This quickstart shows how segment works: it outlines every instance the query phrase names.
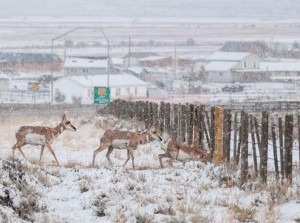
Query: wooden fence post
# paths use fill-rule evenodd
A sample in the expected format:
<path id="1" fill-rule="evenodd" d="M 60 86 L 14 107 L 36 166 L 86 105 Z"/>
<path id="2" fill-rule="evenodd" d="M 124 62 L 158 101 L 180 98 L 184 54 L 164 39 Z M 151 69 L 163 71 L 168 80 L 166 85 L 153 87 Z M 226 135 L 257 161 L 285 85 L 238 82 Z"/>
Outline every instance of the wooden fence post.
<path id="1" fill-rule="evenodd" d="M 260 182 L 264 184 L 268 183 L 267 182 L 267 171 L 268 153 L 268 119 L 269 121 L 268 115 L 269 117 L 268 112 L 263 112 L 262 115 L 262 129 L 261 144 L 260 163 Z"/>
<path id="2" fill-rule="evenodd" d="M 223 149 L 223 112 L 221 107 L 216 107 L 215 110 L 215 147 L 214 160 L 214 164 L 217 166 L 221 164 L 222 163 Z"/>
<path id="3" fill-rule="evenodd" d="M 164 132 L 164 128 L 165 124 L 164 125 L 165 118 L 164 120 L 165 116 L 164 117 L 165 109 L 165 103 L 163 102 L 160 103 L 159 114 L 159 127 L 160 131 Z"/>
<path id="4" fill-rule="evenodd" d="M 171 134 L 170 130 L 171 112 L 171 108 L 170 103 L 166 103 L 165 108 L 165 113 L 164 115 L 165 119 L 164 117 L 165 121 L 165 132 L 169 134 L 170 136 Z"/>
<path id="5" fill-rule="evenodd" d="M 254 118 L 251 114 L 250 117 L 250 124 L 251 138 L 253 154 L 254 171 L 255 180 L 257 178 L 258 174 L 257 156 L 256 152 L 255 137 Z"/>
<path id="6" fill-rule="evenodd" d="M 287 179 L 291 184 L 292 180 L 292 155 L 293 137 L 293 115 L 286 115 L 285 118 L 285 137 L 284 144 L 286 161 L 285 174 Z"/>
<path id="7" fill-rule="evenodd" d="M 211 107 L 211 116 L 210 129 L 210 133 L 211 139 L 210 137 L 211 143 L 211 158 L 215 157 L 214 156 L 215 148 L 215 107 Z"/>
<path id="8" fill-rule="evenodd" d="M 179 131 L 179 105 L 177 104 L 175 104 L 173 108 L 173 110 L 174 116 L 172 130 L 173 128 L 173 137 L 176 139 L 178 139 Z"/>
<path id="9" fill-rule="evenodd" d="M 230 160 L 230 152 L 231 134 L 231 111 L 227 109 L 224 110 L 223 129 L 223 161 L 229 162 Z"/>
<path id="10" fill-rule="evenodd" d="M 242 142 L 241 161 L 241 186 L 245 183 L 246 183 L 248 176 L 248 122 L 249 122 L 248 118 L 248 114 L 244 112 L 241 113 L 242 124 L 243 122 L 242 131 L 243 136 L 242 139 L 243 139 Z"/>
<path id="11" fill-rule="evenodd" d="M 186 106 L 183 104 L 181 104 L 180 115 L 180 141 L 184 141 L 182 142 L 186 141 Z"/>
<path id="12" fill-rule="evenodd" d="M 275 167 L 276 179 L 279 179 L 279 175 L 278 162 L 277 153 L 276 136 L 276 129 L 274 121 L 274 118 L 272 118 L 271 120 L 271 124 L 272 140 L 273 147 L 274 163 Z"/>
<path id="13" fill-rule="evenodd" d="M 193 138 L 194 122 L 194 106 L 195 105 L 191 104 L 187 107 L 189 107 L 188 112 L 188 120 L 189 118 L 188 123 L 188 143 L 189 145 L 193 145 Z"/>
<path id="14" fill-rule="evenodd" d="M 238 127 L 238 122 L 237 117 L 238 119 L 238 114 L 236 111 L 234 114 L 234 124 L 233 129 L 234 133 L 233 152 L 233 158 L 236 163 L 237 152 L 236 154 L 237 150 L 237 135 L 238 129 L 237 125 Z"/>
<path id="15" fill-rule="evenodd" d="M 241 123 L 239 127 L 239 132 L 238 143 L 237 148 L 236 157 L 235 161 L 236 159 L 236 164 L 239 164 L 241 151 L 241 146 L 243 139 L 242 140 L 243 136 L 243 133 L 242 135 L 243 130 L 242 127 L 242 123 Z M 241 117 L 241 122 L 242 122 L 242 118 Z"/>
<path id="16" fill-rule="evenodd" d="M 201 111 L 199 106 L 197 106 L 194 111 L 194 131 L 193 129 L 194 135 L 194 143 L 193 141 L 194 146 L 200 147 L 201 143 L 199 142 L 201 142 L 200 135 L 201 124 L 200 120 L 201 116 Z"/>
<path id="17" fill-rule="evenodd" d="M 284 156 L 285 152 L 284 152 L 283 135 L 283 131 L 282 118 L 280 118 L 282 117 L 278 118 L 279 132 L 279 141 L 280 153 L 281 173 L 281 177 L 282 181 L 285 175 L 285 160 Z"/>

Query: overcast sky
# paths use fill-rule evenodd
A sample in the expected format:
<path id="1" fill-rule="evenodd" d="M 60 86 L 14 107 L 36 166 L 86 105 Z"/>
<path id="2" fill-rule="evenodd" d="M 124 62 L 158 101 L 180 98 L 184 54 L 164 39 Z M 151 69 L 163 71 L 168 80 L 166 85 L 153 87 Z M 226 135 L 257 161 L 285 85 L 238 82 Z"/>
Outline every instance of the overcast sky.
<path id="1" fill-rule="evenodd" d="M 4 17 L 11 16 L 91 16 L 104 17 L 108 16 L 115 17 L 195 17 L 199 18 L 206 17 L 215 18 L 219 17 L 234 18 L 279 19 L 295 19 L 300 18 L 300 0 L 0 0 L 0 16 Z"/>

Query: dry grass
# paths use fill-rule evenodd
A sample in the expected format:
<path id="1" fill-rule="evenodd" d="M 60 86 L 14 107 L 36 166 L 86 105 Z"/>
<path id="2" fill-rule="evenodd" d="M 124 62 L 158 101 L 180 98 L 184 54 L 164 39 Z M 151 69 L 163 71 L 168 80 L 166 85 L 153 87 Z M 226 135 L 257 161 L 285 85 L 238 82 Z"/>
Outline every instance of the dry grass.
<path id="1" fill-rule="evenodd" d="M 240 222 L 256 222 L 254 221 L 254 217 L 255 211 L 253 209 L 245 208 L 240 208 L 240 207 L 236 205 L 233 205 L 229 208 L 232 213 L 234 219 L 239 221 Z"/>

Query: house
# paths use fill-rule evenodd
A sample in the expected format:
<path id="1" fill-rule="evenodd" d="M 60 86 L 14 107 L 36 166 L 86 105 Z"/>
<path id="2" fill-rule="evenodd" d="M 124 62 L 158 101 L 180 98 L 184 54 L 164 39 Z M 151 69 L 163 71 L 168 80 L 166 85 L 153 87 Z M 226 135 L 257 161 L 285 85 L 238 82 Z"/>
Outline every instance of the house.
<path id="1" fill-rule="evenodd" d="M 168 57 L 154 56 L 148 56 L 150 57 L 146 57 L 138 59 L 138 65 L 142 67 L 168 67 L 172 66 L 172 57 Z"/>
<path id="2" fill-rule="evenodd" d="M 64 74 L 65 76 L 84 75 L 96 75 L 107 74 L 108 62 L 108 60 L 96 59 L 81 58 L 73 57 L 67 57 L 65 61 L 64 68 Z"/>
<path id="3" fill-rule="evenodd" d="M 220 82 L 249 82 L 267 79 L 267 75 L 262 74 L 260 69 L 260 58 L 256 55 L 251 53 L 239 52 L 220 52 L 220 51 L 212 54 L 204 59 L 210 63 L 204 66 L 204 69 L 206 76 L 207 81 Z"/>
<path id="4" fill-rule="evenodd" d="M 5 91 L 9 90 L 9 78 L 5 75 L 6 74 L 0 73 L 0 91 Z"/>
<path id="5" fill-rule="evenodd" d="M 133 66 L 137 66 L 138 64 L 138 59 L 152 56 L 160 56 L 157 53 L 153 52 L 131 52 L 129 53 L 125 56 L 123 58 L 123 62 L 124 66 L 129 66 L 127 67 Z"/>
<path id="6" fill-rule="evenodd" d="M 52 54 L 38 53 L 16 53 L 0 52 L 0 69 L 5 70 L 10 70 L 31 71 L 50 71 L 52 68 Z M 53 57 L 53 70 L 58 72 L 61 68 L 62 61 L 61 60 L 58 56 L 54 54 Z"/>
<path id="7" fill-rule="evenodd" d="M 57 104 L 59 102 L 70 103 L 74 103 L 74 101 L 79 99 L 83 104 L 92 104 L 93 102 L 94 86 L 100 86 L 107 87 L 107 75 L 87 75 L 89 76 L 81 75 L 76 76 L 65 76 L 53 82 L 54 89 L 54 98 Z M 114 74 L 116 75 L 111 75 L 109 80 L 110 84 L 111 92 L 111 100 L 124 97 L 147 97 L 147 88 L 148 84 L 134 76 L 129 74 Z M 63 96 L 64 100 L 56 100 L 57 95 Z"/>

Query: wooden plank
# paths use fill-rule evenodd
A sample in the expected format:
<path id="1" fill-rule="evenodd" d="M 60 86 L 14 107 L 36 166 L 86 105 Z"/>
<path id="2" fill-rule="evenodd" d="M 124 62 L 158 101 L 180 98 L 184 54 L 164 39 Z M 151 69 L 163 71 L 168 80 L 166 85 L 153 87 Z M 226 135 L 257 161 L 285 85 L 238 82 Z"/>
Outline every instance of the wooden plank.
<path id="1" fill-rule="evenodd" d="M 233 141 L 234 139 L 233 144 L 233 156 L 235 163 L 236 161 L 237 153 L 236 155 L 237 149 L 237 141 L 238 125 L 238 114 L 236 111 L 234 114 L 234 122 L 233 131 L 234 136 Z"/>
<path id="2" fill-rule="evenodd" d="M 276 127 L 274 122 L 274 118 L 272 118 L 271 120 L 271 124 L 272 140 L 273 148 L 274 162 L 276 177 L 276 179 L 279 179 L 279 173 L 278 162 L 277 153 L 276 136 Z"/>
<path id="3" fill-rule="evenodd" d="M 285 159 L 284 156 L 285 152 L 284 152 L 283 135 L 283 131 L 282 118 L 280 118 L 282 117 L 278 118 L 279 134 L 279 141 L 280 155 L 281 171 L 281 177 L 282 181 L 285 175 L 285 161 L 284 163 Z"/>
<path id="4" fill-rule="evenodd" d="M 221 164 L 222 163 L 223 149 L 223 111 L 221 107 L 216 107 L 215 110 L 215 145 L 214 160 L 214 164 L 217 166 Z"/>
<path id="5" fill-rule="evenodd" d="M 160 131 L 164 132 L 165 121 L 164 117 L 165 118 L 164 114 L 165 112 L 165 103 L 163 102 L 160 103 L 159 114 L 159 127 Z"/>
<path id="6" fill-rule="evenodd" d="M 193 132 L 194 134 L 193 139 L 194 137 L 193 145 L 197 147 L 199 147 L 201 143 L 200 142 L 200 134 L 201 124 L 200 120 L 201 116 L 201 111 L 199 106 L 197 106 L 194 111 L 194 123 L 193 128 L 194 128 Z"/>
<path id="7" fill-rule="evenodd" d="M 262 115 L 262 131 L 261 142 L 260 161 L 260 182 L 264 184 L 268 183 L 267 182 L 267 174 L 268 150 L 268 126 L 269 118 L 268 112 L 263 112 Z"/>
<path id="8" fill-rule="evenodd" d="M 251 114 L 250 119 L 250 124 L 251 138 L 252 146 L 253 156 L 254 172 L 254 178 L 257 178 L 258 174 L 257 156 L 256 150 L 255 135 L 254 121 L 254 118 Z"/>
<path id="9" fill-rule="evenodd" d="M 180 115 L 180 139 L 182 142 L 186 141 L 186 106 L 183 104 L 181 104 Z"/>
<path id="10" fill-rule="evenodd" d="M 245 183 L 247 182 L 248 176 L 248 125 L 249 121 L 248 118 L 248 114 L 244 112 L 241 113 L 241 118 L 243 119 L 242 124 L 243 122 L 242 130 L 243 138 L 242 136 L 242 140 L 241 159 L 241 180 L 240 184 L 241 186 Z"/>
<path id="11" fill-rule="evenodd" d="M 286 161 L 285 172 L 286 179 L 291 183 L 292 181 L 292 155 L 293 137 L 293 115 L 286 115 L 285 118 L 285 137 L 284 144 Z"/>
<path id="12" fill-rule="evenodd" d="M 210 125 L 211 123 L 210 128 L 210 134 L 211 138 L 210 136 L 211 144 L 211 157 L 214 157 L 215 147 L 215 107 L 211 107 L 211 120 Z"/>
<path id="13" fill-rule="evenodd" d="M 193 145 L 193 138 L 194 122 L 194 104 L 189 104 L 188 117 L 189 118 L 188 123 L 188 143 L 189 145 Z"/>

